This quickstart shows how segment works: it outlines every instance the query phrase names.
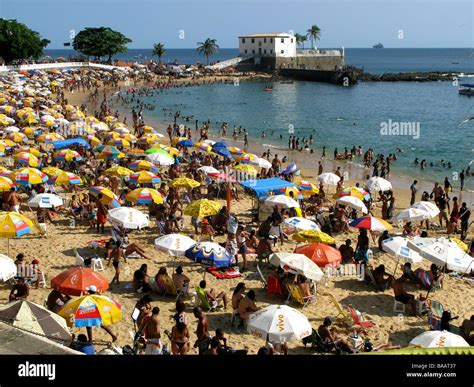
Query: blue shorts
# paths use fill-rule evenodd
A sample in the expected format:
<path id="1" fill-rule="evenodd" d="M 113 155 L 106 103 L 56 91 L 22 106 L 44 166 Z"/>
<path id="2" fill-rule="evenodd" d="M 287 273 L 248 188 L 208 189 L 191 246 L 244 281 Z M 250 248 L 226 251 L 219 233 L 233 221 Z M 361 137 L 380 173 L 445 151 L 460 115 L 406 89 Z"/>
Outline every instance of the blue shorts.
<path id="1" fill-rule="evenodd" d="M 368 254 L 368 250 L 366 250 L 358 249 L 355 254 L 355 260 L 357 261 L 361 261 L 368 262 L 369 258 Z"/>

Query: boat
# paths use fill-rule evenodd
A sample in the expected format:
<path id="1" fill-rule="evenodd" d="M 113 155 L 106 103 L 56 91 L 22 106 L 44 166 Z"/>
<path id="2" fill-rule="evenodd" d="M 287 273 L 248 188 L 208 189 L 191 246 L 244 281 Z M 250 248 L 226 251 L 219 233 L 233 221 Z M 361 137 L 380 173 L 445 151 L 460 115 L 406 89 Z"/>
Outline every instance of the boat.
<path id="1" fill-rule="evenodd" d="M 373 48 L 378 49 L 384 48 L 383 44 L 379 42 L 380 43 L 378 43 L 374 45 L 373 44 Z"/>
<path id="2" fill-rule="evenodd" d="M 269 91 L 273 91 L 273 87 L 267 86 L 266 86 L 264 90 L 267 92 Z"/>
<path id="3" fill-rule="evenodd" d="M 461 96 L 462 95 L 474 96 L 474 83 L 463 83 L 459 85 L 458 92 Z"/>

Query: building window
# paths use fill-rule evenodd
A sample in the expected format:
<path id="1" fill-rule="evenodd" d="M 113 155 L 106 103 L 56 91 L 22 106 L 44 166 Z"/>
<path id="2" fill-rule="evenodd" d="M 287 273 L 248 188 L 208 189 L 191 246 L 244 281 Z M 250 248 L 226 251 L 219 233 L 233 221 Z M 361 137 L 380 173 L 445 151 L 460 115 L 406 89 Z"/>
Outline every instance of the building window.
<path id="1" fill-rule="evenodd" d="M 270 42 L 273 43 L 273 38 L 272 39 L 271 37 Z"/>
<path id="2" fill-rule="evenodd" d="M 264 43 L 266 43 L 266 38 L 264 38 Z"/>
<path id="3" fill-rule="evenodd" d="M 291 38 L 291 43 L 293 43 L 293 38 Z"/>
<path id="4" fill-rule="evenodd" d="M 251 43 L 255 43 L 255 39 L 253 37 L 251 40 Z"/>
<path id="5" fill-rule="evenodd" d="M 273 54 L 273 49 L 270 49 L 270 54 Z"/>
<path id="6" fill-rule="evenodd" d="M 253 54 L 255 54 L 255 50 L 253 48 L 252 53 Z"/>
<path id="7" fill-rule="evenodd" d="M 281 38 L 281 43 L 284 43 L 284 38 Z"/>
<path id="8" fill-rule="evenodd" d="M 284 50 L 281 50 L 281 54 L 284 54 Z"/>
<path id="9" fill-rule="evenodd" d="M 245 49 L 245 54 L 247 54 L 247 49 Z"/>
<path id="10" fill-rule="evenodd" d="M 264 49 L 264 54 L 268 53 L 266 51 L 268 50 Z"/>
<path id="11" fill-rule="evenodd" d="M 242 43 L 245 43 L 245 38 L 242 38 Z"/>

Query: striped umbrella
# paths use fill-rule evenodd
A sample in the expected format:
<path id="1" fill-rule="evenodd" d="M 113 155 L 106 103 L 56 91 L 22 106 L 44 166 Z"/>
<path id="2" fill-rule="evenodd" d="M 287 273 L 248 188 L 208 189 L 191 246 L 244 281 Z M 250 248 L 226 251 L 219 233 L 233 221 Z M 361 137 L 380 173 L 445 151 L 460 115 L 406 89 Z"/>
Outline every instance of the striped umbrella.
<path id="1" fill-rule="evenodd" d="M 201 142 L 196 142 L 194 146 L 198 149 L 206 152 L 210 152 L 212 149 L 212 145 L 211 145 L 207 143 Z"/>
<path id="2" fill-rule="evenodd" d="M 5 177 L 10 177 L 12 173 L 12 171 L 2 166 L 0 166 L 0 176 Z"/>
<path id="3" fill-rule="evenodd" d="M 229 147 L 228 149 L 232 154 L 237 155 L 241 155 L 245 152 L 240 148 L 236 147 Z"/>
<path id="4" fill-rule="evenodd" d="M 6 156 L 5 155 L 6 148 L 4 146 L 0 145 L 0 157 Z"/>
<path id="5" fill-rule="evenodd" d="M 391 229 L 393 227 L 389 223 L 382 219 L 377 218 L 372 216 L 363 216 L 365 217 L 358 218 L 350 223 L 350 226 L 357 228 L 362 228 L 373 231 L 382 231 Z"/>
<path id="6" fill-rule="evenodd" d="M 119 133 L 115 131 L 111 131 L 113 132 L 108 132 L 105 137 L 105 141 L 106 139 L 107 141 L 115 139 L 120 137 L 120 133 Z"/>
<path id="7" fill-rule="evenodd" d="M 133 172 L 133 171 L 127 168 L 126 168 L 119 166 L 115 166 L 110 168 L 105 171 L 107 175 L 124 176 L 128 176 L 134 173 Z"/>
<path id="8" fill-rule="evenodd" d="M 20 152 L 16 154 L 15 153 L 14 158 L 18 164 L 21 164 L 27 166 L 34 167 L 38 167 L 40 163 L 37 157 L 31 153 L 25 152 Z"/>
<path id="9" fill-rule="evenodd" d="M 159 168 L 155 165 L 149 161 L 145 160 L 139 160 L 141 161 L 136 161 L 132 162 L 129 164 L 129 168 L 134 171 L 145 171 L 158 172 Z"/>
<path id="10" fill-rule="evenodd" d="M 39 157 L 41 156 L 41 152 L 38 149 L 30 147 L 20 147 L 18 150 L 18 152 L 25 152 L 30 153 L 37 157 Z"/>
<path id="11" fill-rule="evenodd" d="M 19 133 L 11 133 L 7 138 L 16 143 L 20 143 L 28 140 L 28 137 L 23 133 L 17 132 Z"/>
<path id="12" fill-rule="evenodd" d="M 308 181 L 304 180 L 300 180 L 297 184 L 303 195 L 311 196 L 311 195 L 319 193 L 319 188 L 314 184 Z"/>
<path id="13" fill-rule="evenodd" d="M 130 143 L 136 143 L 138 140 L 139 139 L 135 136 L 129 133 L 128 133 L 123 136 L 123 139 L 129 142 Z"/>
<path id="14" fill-rule="evenodd" d="M 76 161 L 80 161 L 83 159 L 81 155 L 76 151 L 69 149 L 64 149 L 57 151 L 55 154 L 55 159 L 57 160 L 64 161 L 68 161 L 68 162 L 73 160 Z"/>
<path id="15" fill-rule="evenodd" d="M 44 134 L 38 137 L 37 141 L 41 143 L 51 143 L 55 141 L 65 140 L 63 139 L 65 138 L 61 135 L 56 133 L 47 133 L 49 134 Z"/>
<path id="16" fill-rule="evenodd" d="M 31 230 L 33 227 L 33 222 L 27 217 L 21 214 L 14 212 L 0 212 L 0 237 L 7 238 L 13 238 L 22 236 L 31 232 Z"/>
<path id="17" fill-rule="evenodd" d="M 7 177 L 1 176 L 0 177 L 0 192 L 4 192 L 9 191 L 13 188 L 15 187 L 15 185 L 12 181 L 12 180 Z"/>
<path id="18" fill-rule="evenodd" d="M 114 146 L 110 146 L 108 145 L 103 148 L 100 153 L 98 157 L 100 159 L 101 159 L 122 158 L 126 156 L 119 150 Z"/>
<path id="19" fill-rule="evenodd" d="M 153 134 L 146 134 L 148 135 L 144 135 L 138 139 L 138 143 L 142 145 L 150 145 L 155 143 L 159 141 L 159 137 L 157 135 Z"/>
<path id="20" fill-rule="evenodd" d="M 59 185 L 77 185 L 82 183 L 82 182 L 81 178 L 73 173 L 64 171 L 59 174 L 51 177 L 49 180 L 50 183 L 53 183 Z"/>
<path id="21" fill-rule="evenodd" d="M 129 176 L 130 182 L 133 184 L 143 184 L 154 183 L 152 184 L 160 183 L 161 181 L 160 177 L 153 173 L 154 172 L 146 171 L 141 171 L 134 173 Z"/>
<path id="22" fill-rule="evenodd" d="M 94 186 L 90 188 L 90 192 L 93 197 L 97 198 L 99 193 L 103 194 L 102 195 L 102 199 L 105 204 L 114 207 L 121 207 L 118 197 L 110 190 L 104 187 L 98 186 Z"/>
<path id="23" fill-rule="evenodd" d="M 370 193 L 359 187 L 352 186 L 347 188 L 346 188 L 340 192 L 337 196 L 338 197 L 350 196 L 355 197 L 361 200 L 369 200 L 371 196 Z"/>
<path id="24" fill-rule="evenodd" d="M 126 201 L 133 203 L 148 205 L 154 203 L 160 204 L 164 203 L 164 198 L 157 190 L 145 188 L 139 188 L 130 192 L 126 197 Z"/>
<path id="25" fill-rule="evenodd" d="M 109 140 L 107 144 L 110 145 L 124 147 L 130 147 L 130 142 L 129 142 L 123 138 L 117 138 Z"/>
<path id="26" fill-rule="evenodd" d="M 174 163 L 174 159 L 168 154 L 154 153 L 147 156 L 147 160 L 155 164 L 160 165 L 173 165 Z"/>
<path id="27" fill-rule="evenodd" d="M 29 167 L 21 168 L 12 172 L 10 176 L 11 178 L 16 184 L 26 186 L 45 183 L 48 179 L 48 176 L 44 173 L 37 169 Z"/>
<path id="28" fill-rule="evenodd" d="M 9 139 L 2 139 L 4 140 L 0 140 L 0 145 L 1 145 L 7 149 L 10 149 L 16 146 L 16 143 L 13 141 Z"/>

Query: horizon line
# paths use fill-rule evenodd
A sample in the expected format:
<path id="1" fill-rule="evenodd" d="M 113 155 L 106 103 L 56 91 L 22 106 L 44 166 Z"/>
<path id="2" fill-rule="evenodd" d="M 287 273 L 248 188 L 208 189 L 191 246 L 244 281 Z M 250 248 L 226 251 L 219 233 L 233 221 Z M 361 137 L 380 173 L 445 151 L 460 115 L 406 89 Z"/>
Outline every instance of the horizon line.
<path id="1" fill-rule="evenodd" d="M 377 49 L 375 50 L 392 49 L 470 49 L 474 50 L 474 47 L 385 47 L 385 46 L 381 49 Z M 337 47 L 319 47 L 318 49 L 324 50 L 327 49 L 338 49 L 343 47 L 345 49 L 375 49 L 372 47 L 355 47 L 339 46 Z M 166 50 L 173 50 L 177 49 L 186 50 L 197 50 L 197 47 L 165 47 Z M 44 48 L 44 50 L 64 50 L 77 51 L 72 48 L 65 47 L 61 48 Z M 152 50 L 153 48 L 142 47 L 140 48 L 127 48 L 127 50 Z M 239 47 L 221 47 L 217 50 L 239 49 Z M 309 48 L 305 48 L 305 50 L 312 50 Z"/>

